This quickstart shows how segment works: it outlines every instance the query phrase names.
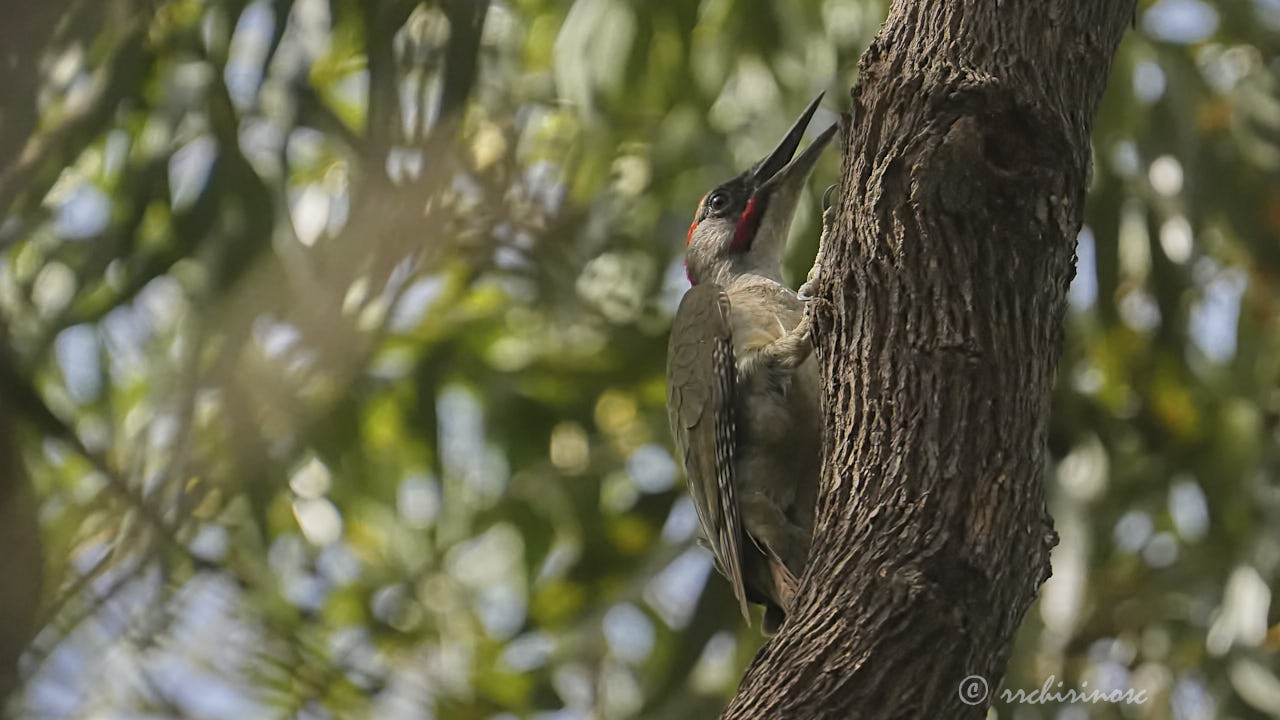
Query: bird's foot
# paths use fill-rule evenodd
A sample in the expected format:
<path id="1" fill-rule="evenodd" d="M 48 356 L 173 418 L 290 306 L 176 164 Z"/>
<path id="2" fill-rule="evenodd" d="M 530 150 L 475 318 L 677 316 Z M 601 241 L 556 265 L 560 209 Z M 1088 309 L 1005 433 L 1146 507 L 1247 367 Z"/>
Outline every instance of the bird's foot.
<path id="1" fill-rule="evenodd" d="M 824 192 L 823 201 L 822 230 L 819 241 L 818 251 L 813 265 L 807 275 L 806 280 L 800 287 L 797 294 L 799 299 L 807 303 L 811 301 L 817 297 L 818 284 L 821 276 L 825 248 L 834 224 L 836 211 L 832 201 L 832 196 L 837 186 L 833 184 Z"/>

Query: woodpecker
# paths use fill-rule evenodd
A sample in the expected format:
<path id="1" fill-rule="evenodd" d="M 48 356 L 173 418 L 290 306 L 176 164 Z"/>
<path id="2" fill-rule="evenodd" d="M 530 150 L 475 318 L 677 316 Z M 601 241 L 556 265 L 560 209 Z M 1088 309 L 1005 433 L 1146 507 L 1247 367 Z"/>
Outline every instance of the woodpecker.
<path id="1" fill-rule="evenodd" d="M 683 296 L 673 322 L 668 348 L 667 389 L 669 419 L 704 536 L 720 572 L 728 579 L 743 616 L 750 625 L 747 602 L 765 605 L 764 633 L 774 635 L 790 608 L 809 549 L 821 461 L 819 386 L 804 298 L 781 282 L 781 259 L 800 193 L 819 156 L 835 132 L 834 126 L 820 133 L 800 155 L 795 153 L 822 95 L 817 96 L 774 150 L 760 162 L 706 194 L 700 201 L 686 239 L 686 268 L 691 287 Z M 802 291 L 813 286 L 818 268 L 816 264 Z M 824 210 L 824 240 L 832 211 Z"/>

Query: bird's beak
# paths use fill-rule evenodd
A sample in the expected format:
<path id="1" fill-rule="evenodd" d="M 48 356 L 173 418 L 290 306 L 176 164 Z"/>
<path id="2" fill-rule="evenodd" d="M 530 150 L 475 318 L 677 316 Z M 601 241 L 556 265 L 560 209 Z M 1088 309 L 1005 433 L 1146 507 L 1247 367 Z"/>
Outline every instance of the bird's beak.
<path id="1" fill-rule="evenodd" d="M 809 105 L 772 152 L 757 164 L 751 172 L 751 179 L 757 193 L 770 193 L 775 187 L 791 185 L 791 180 L 798 178 L 801 185 L 836 130 L 834 125 L 824 131 L 802 152 L 797 157 L 795 154 L 806 129 L 823 96 L 821 92 Z"/>
<path id="2" fill-rule="evenodd" d="M 758 256 L 772 254 L 780 256 L 783 251 L 791 222 L 799 201 L 802 190 L 819 157 L 835 133 L 836 125 L 831 126 L 818 135 L 803 151 L 795 155 L 806 128 L 822 97 L 814 99 L 775 149 L 749 172 L 749 181 L 754 188 L 749 208 L 761 208 L 763 216 L 758 218 L 748 247 Z"/>

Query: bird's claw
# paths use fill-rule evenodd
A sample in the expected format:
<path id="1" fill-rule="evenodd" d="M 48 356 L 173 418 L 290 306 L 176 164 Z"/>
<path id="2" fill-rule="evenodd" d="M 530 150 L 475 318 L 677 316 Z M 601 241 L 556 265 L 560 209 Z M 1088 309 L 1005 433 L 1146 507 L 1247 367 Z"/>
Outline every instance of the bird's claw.
<path id="1" fill-rule="evenodd" d="M 797 292 L 797 298 L 803 302 L 808 303 L 817 298 L 816 294 L 818 277 L 820 273 L 820 266 L 815 262 L 814 266 L 810 270 L 805 282 L 801 285 Z"/>
<path id="2" fill-rule="evenodd" d="M 807 303 L 817 298 L 817 288 L 822 269 L 823 251 L 834 220 L 835 210 L 831 203 L 831 196 L 838 186 L 832 183 L 823 194 L 822 231 L 819 241 L 819 248 L 813 265 L 809 271 L 805 281 L 797 291 L 797 295 L 800 300 Z"/>

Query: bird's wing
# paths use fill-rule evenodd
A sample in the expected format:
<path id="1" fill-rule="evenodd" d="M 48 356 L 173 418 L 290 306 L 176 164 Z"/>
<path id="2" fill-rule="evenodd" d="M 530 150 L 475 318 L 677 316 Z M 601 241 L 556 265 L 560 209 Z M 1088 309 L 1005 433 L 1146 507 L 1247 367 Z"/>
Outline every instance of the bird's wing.
<path id="1" fill-rule="evenodd" d="M 667 371 L 669 420 L 682 459 L 692 498 L 704 533 L 721 571 L 729 581 L 744 617 L 750 621 L 743 578 L 743 562 L 740 545 L 743 535 L 734 477 L 735 430 L 733 409 L 736 384 L 736 370 L 729 319 L 730 303 L 722 289 L 710 282 L 693 286 L 684 296 L 675 316 L 669 343 Z"/>

